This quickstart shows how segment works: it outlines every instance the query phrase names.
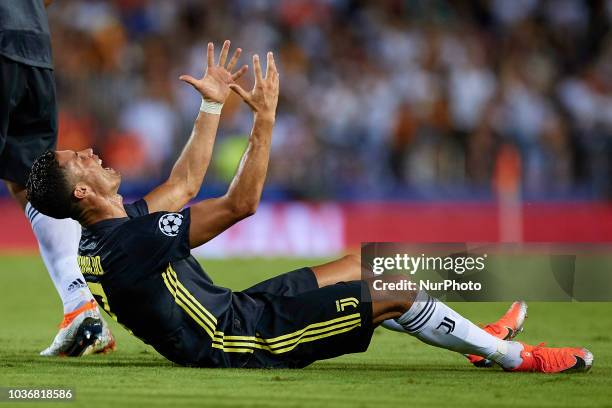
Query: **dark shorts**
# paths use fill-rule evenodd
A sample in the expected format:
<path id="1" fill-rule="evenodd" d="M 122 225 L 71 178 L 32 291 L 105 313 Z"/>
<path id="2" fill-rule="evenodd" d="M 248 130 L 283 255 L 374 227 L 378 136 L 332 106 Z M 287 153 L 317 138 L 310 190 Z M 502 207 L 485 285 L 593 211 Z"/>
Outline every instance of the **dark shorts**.
<path id="1" fill-rule="evenodd" d="M 278 276 L 258 284 L 244 291 L 264 308 L 256 327 L 257 344 L 245 367 L 252 368 L 299 368 L 304 367 L 318 360 L 327 359 L 350 353 L 364 352 L 368 348 L 374 328 L 372 324 L 372 307 L 368 287 L 363 281 L 342 282 L 319 289 L 314 274 L 310 268 L 304 268 Z"/>
<path id="2" fill-rule="evenodd" d="M 57 113 L 55 89 L 53 70 L 25 65 L 0 56 L 0 179 L 12 181 L 25 186 L 33 161 L 47 150 L 54 149 L 57 141 Z"/>

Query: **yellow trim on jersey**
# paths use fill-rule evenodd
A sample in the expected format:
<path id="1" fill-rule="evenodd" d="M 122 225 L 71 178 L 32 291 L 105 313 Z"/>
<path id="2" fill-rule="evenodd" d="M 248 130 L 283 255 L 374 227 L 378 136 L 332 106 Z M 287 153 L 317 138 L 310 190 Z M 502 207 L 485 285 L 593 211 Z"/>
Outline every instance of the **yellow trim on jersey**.
<path id="1" fill-rule="evenodd" d="M 212 347 L 228 352 L 252 353 L 256 349 L 263 349 L 275 354 L 279 354 L 294 350 L 299 344 L 317 340 L 346 332 L 361 326 L 361 315 L 356 313 L 321 322 L 310 324 L 303 328 L 294 332 L 268 339 L 264 339 L 259 336 L 227 336 L 222 332 L 216 330 L 217 319 L 199 302 L 195 298 L 179 280 L 171 265 L 161 274 L 167 288 L 174 298 L 176 302 L 198 325 L 202 327 L 212 340 Z"/>
<path id="2" fill-rule="evenodd" d="M 162 277 L 167 287 L 174 297 L 176 302 L 201 326 L 205 329 L 209 336 L 214 337 L 214 332 L 216 328 L 216 319 L 198 302 L 194 298 L 178 280 L 176 274 L 170 266 L 166 272 L 162 273 Z M 197 308 L 196 304 L 201 307 Z"/>
<path id="3" fill-rule="evenodd" d="M 292 345 L 282 349 L 277 349 L 272 351 L 273 354 L 279 354 L 287 352 L 292 350 L 298 346 L 299 344 L 313 341 L 339 334 L 347 332 L 353 329 L 361 326 L 361 321 L 360 319 L 353 324 L 353 325 L 330 332 L 317 336 L 300 338 L 299 341 Z"/>
<path id="4" fill-rule="evenodd" d="M 284 346 L 290 346 L 303 339 L 311 337 L 318 334 L 324 334 L 323 337 L 327 337 L 326 335 L 333 330 L 342 328 L 356 324 L 360 325 L 361 321 L 359 316 L 356 318 L 331 325 L 330 326 L 330 321 L 308 325 L 305 328 L 290 334 L 287 336 L 297 336 L 299 337 L 278 343 L 274 343 L 274 339 L 264 339 L 260 337 L 250 337 L 250 339 L 245 335 L 243 341 L 227 341 L 224 339 L 228 339 L 233 336 L 217 337 L 213 340 L 216 342 L 220 342 L 224 345 L 233 346 L 251 346 L 268 350 L 278 349 Z M 320 329 L 313 329 L 313 327 L 324 325 L 327 326 Z M 251 344 L 255 341 L 255 345 Z"/>
<path id="5" fill-rule="evenodd" d="M 298 338 L 292 345 L 279 349 L 274 349 L 264 344 L 255 343 L 248 345 L 245 344 L 246 347 L 253 347 L 251 348 L 237 348 L 227 347 L 227 343 L 222 344 L 213 343 L 211 347 L 221 349 L 225 352 L 247 352 L 252 353 L 256 349 L 262 349 L 274 354 L 280 354 L 291 351 L 301 344 L 317 340 L 346 332 L 361 326 L 361 322 L 356 320 L 352 325 L 317 336 Z"/>
<path id="6" fill-rule="evenodd" d="M 166 271 L 171 282 L 173 282 L 175 287 L 178 287 L 187 297 L 190 300 L 196 305 L 200 307 L 199 308 L 215 326 L 217 323 L 217 319 L 206 309 L 199 303 L 181 283 L 178 278 L 176 273 L 170 265 Z"/>

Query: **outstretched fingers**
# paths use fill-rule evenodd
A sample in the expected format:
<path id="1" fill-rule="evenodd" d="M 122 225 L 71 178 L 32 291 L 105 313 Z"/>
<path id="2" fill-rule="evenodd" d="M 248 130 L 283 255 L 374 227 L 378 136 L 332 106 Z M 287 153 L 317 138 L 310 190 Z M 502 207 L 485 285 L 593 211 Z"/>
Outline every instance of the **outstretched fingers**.
<path id="1" fill-rule="evenodd" d="M 273 54 L 270 50 L 267 54 L 266 72 L 265 77 L 266 79 L 270 78 L 270 74 L 272 71 L 272 73 L 276 72 L 276 68 L 274 64 L 274 59 Z"/>
<path id="2" fill-rule="evenodd" d="M 229 51 L 230 45 L 231 44 L 229 40 L 225 40 L 222 47 L 218 64 L 218 66 L 224 67 L 225 65 Z"/>
<path id="3" fill-rule="evenodd" d="M 269 62 L 272 68 L 272 71 L 277 74 L 278 74 L 278 72 L 277 68 L 275 64 L 275 61 L 274 56 L 272 52 L 269 52 Z"/>
<path id="4" fill-rule="evenodd" d="M 263 81 L 262 72 L 262 71 L 258 54 L 253 55 L 253 64 L 255 72 L 255 77 L 256 83 L 259 82 Z"/>
<path id="5" fill-rule="evenodd" d="M 244 75 L 247 71 L 248 70 L 248 66 L 247 65 L 243 65 L 239 70 L 232 74 L 232 80 L 235 81 L 237 80 Z"/>
<path id="6" fill-rule="evenodd" d="M 207 48 L 207 66 L 210 67 L 214 65 L 214 44 L 211 42 L 209 42 Z"/>
<path id="7" fill-rule="evenodd" d="M 229 85 L 230 89 L 239 95 L 245 102 L 249 103 L 250 99 L 250 94 L 246 91 L 239 85 L 234 83 Z"/>
<path id="8" fill-rule="evenodd" d="M 242 52 L 242 50 L 241 48 L 237 48 L 234 53 L 227 67 L 226 66 L 227 71 L 232 72 Z"/>
<path id="9" fill-rule="evenodd" d="M 195 87 L 197 87 L 197 84 L 198 80 L 193 77 L 189 75 L 181 75 L 179 78 L 179 80 L 183 81 Z"/>

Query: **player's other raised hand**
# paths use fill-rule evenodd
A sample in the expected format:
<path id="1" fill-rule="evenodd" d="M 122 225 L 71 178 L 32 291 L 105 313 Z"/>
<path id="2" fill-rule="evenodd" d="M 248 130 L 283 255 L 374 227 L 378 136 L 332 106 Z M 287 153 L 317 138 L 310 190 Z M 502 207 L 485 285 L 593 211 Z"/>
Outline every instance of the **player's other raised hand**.
<path id="1" fill-rule="evenodd" d="M 230 84 L 229 87 L 241 97 L 251 108 L 258 116 L 262 116 L 273 120 L 275 116 L 279 92 L 279 75 L 277 70 L 272 52 L 267 52 L 267 63 L 265 77 L 262 74 L 262 70 L 257 53 L 253 57 L 253 65 L 255 73 L 255 82 L 253 88 L 250 92 L 245 91 L 241 86 L 235 83 Z"/>
<path id="2" fill-rule="evenodd" d="M 230 92 L 230 86 L 247 71 L 248 67 L 244 65 L 236 71 L 232 72 L 238 60 L 242 50 L 237 48 L 226 67 L 226 63 L 230 46 L 230 41 L 226 40 L 223 45 L 217 63 L 214 62 L 214 43 L 208 43 L 207 52 L 207 65 L 204 76 L 199 80 L 189 75 L 181 75 L 179 79 L 192 85 L 202 96 L 205 99 L 212 102 L 224 103 Z"/>

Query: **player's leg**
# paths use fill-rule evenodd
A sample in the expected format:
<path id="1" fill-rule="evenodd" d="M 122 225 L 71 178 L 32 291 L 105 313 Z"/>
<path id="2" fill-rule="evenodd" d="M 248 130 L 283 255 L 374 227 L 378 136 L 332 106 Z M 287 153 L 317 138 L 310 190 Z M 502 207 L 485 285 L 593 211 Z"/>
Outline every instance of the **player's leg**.
<path id="1" fill-rule="evenodd" d="M 2 77 L 0 93 L 3 102 L 0 114 L 0 129 L 3 141 L 0 153 L 0 178 L 5 180 L 9 191 L 27 215 L 37 240 L 44 263 L 63 303 L 65 317 L 62 326 L 51 347 L 43 351 L 43 355 L 58 355 L 65 349 L 74 345 L 75 336 L 86 317 L 92 315 L 103 323 L 91 294 L 79 269 L 77 262 L 78 243 L 80 238 L 80 226 L 73 220 L 57 220 L 39 213 L 28 204 L 24 187 L 33 160 L 45 150 L 54 148 L 57 135 L 57 125 L 54 82 L 52 71 L 26 66 L 0 57 L 0 69 Z M 89 350 L 93 351 L 102 351 L 115 344 L 105 323 L 99 344 Z"/>
<path id="2" fill-rule="evenodd" d="M 580 349 L 536 349 L 517 342 L 501 340 L 472 323 L 446 305 L 431 297 L 427 293 L 404 290 L 390 290 L 382 289 L 374 284 L 375 280 L 397 284 L 405 277 L 387 275 L 360 281 L 342 282 L 293 296 L 278 296 L 268 293 L 260 293 L 254 298 L 265 306 L 257 330 L 260 335 L 253 346 L 255 358 L 249 362 L 251 367 L 301 367 L 318 360 L 366 350 L 374 326 L 388 319 L 394 319 L 410 334 L 428 344 L 465 354 L 473 354 L 488 358 L 509 370 L 522 370 L 555 372 L 573 369 L 582 370 L 590 368 L 592 357 L 588 351 Z"/>
<path id="3" fill-rule="evenodd" d="M 362 281 L 351 281 L 326 286 L 290 296 L 282 296 L 267 292 L 260 292 L 250 295 L 262 311 L 254 328 L 257 335 L 256 344 L 253 344 L 253 357 L 248 361 L 247 368 L 297 368 L 304 367 L 318 360 L 331 358 L 346 354 L 366 351 L 374 329 L 372 314 L 372 308 L 366 283 Z"/>
<path id="4" fill-rule="evenodd" d="M 395 319 L 412 335 L 429 344 L 462 353 L 476 354 L 490 358 L 510 369 L 520 365 L 522 346 L 518 343 L 505 342 L 487 333 L 443 304 L 430 297 L 425 292 L 380 290 L 374 283 L 374 278 L 361 281 L 342 282 L 293 296 L 277 296 L 263 292 L 255 299 L 265 305 L 257 331 L 260 335 L 259 344 L 253 366 L 298 367 L 307 365 L 314 361 L 349 353 L 364 351 L 369 343 L 370 337 L 375 326 L 388 319 Z M 404 277 L 387 275 L 375 278 L 385 283 L 399 283 Z"/>
<path id="5" fill-rule="evenodd" d="M 250 295 L 261 293 L 268 293 L 280 296 L 293 296 L 340 282 L 358 281 L 364 278 L 373 276 L 370 270 L 361 270 L 360 256 L 356 254 L 348 254 L 341 258 L 327 263 L 311 267 L 302 268 L 279 275 L 261 282 L 243 291 Z M 391 319 L 390 319 L 381 323 L 382 326 L 390 330 L 406 333 L 403 327 Z"/>
<path id="6" fill-rule="evenodd" d="M 374 286 L 374 279 L 367 279 L 371 293 L 374 323 L 389 319 L 393 319 L 404 328 L 406 332 L 428 344 L 464 354 L 476 355 L 494 361 L 507 370 L 549 372 L 586 371 L 592 366 L 593 354 L 583 348 L 557 348 L 535 347 L 512 341 L 503 340 L 477 326 L 446 305 L 422 291 L 390 291 L 380 290 L 381 285 Z M 399 283 L 406 277 L 400 276 L 382 276 L 375 279 L 384 282 Z M 376 305 L 382 302 L 383 308 Z"/>
<path id="7" fill-rule="evenodd" d="M 349 281 L 365 279 L 373 276 L 372 270 L 366 268 L 362 268 L 360 255 L 356 254 L 348 254 L 342 258 L 320 265 L 311 268 L 314 273 L 319 287 L 330 285 L 343 281 Z M 389 319 L 382 322 L 381 326 L 389 330 L 406 333 L 405 329 L 393 319 Z"/>
<path id="8" fill-rule="evenodd" d="M 339 259 L 308 268 L 303 268 L 285 273 L 266 280 L 255 285 L 243 291 L 250 295 L 261 293 L 267 293 L 282 296 L 293 296 L 323 287 L 335 284 L 339 282 L 345 282 L 354 281 L 373 276 L 372 272 L 365 269 L 362 272 L 360 257 L 358 254 L 349 254 Z M 406 333 L 404 328 L 392 319 L 390 319 L 381 323 L 382 326 L 390 330 Z"/>
<path id="9" fill-rule="evenodd" d="M 322 287 L 334 284 L 340 282 L 345 282 L 364 279 L 373 276 L 372 272 L 365 268 L 362 270 L 360 254 L 348 254 L 341 258 L 330 262 L 312 267 L 315 276 L 319 287 Z"/>
<path id="10" fill-rule="evenodd" d="M 242 292 L 251 295 L 266 293 L 273 294 L 279 296 L 294 296 L 298 294 L 314 290 L 319 288 L 317 281 L 312 269 L 313 268 L 305 267 L 278 275 L 264 281 L 260 282 Z"/>
<path id="11" fill-rule="evenodd" d="M 372 325 L 381 324 L 391 329 L 412 335 L 429 344 L 472 356 L 471 360 L 478 365 L 483 361 L 473 356 L 484 357 L 496 362 L 508 369 L 539 371 L 547 370 L 551 371 L 582 370 L 590 368 L 592 361 L 592 354 L 585 349 L 557 349 L 543 348 L 536 351 L 540 358 L 534 360 L 533 353 L 524 353 L 530 346 L 503 340 L 514 337 L 507 334 L 519 330 L 525 316 L 526 310 L 520 302 L 516 302 L 506 314 L 497 323 L 480 328 L 454 311 L 446 305 L 423 292 L 397 291 L 377 291 L 372 285 L 374 280 L 370 271 L 362 269 L 359 257 L 355 255 L 348 255 L 343 258 L 309 269 L 315 277 L 318 286 L 324 289 L 335 286 L 336 282 L 354 281 L 365 277 L 370 290 L 374 295 L 372 301 Z M 401 276 L 380 276 L 383 281 L 405 279 Z M 548 364 L 547 368 L 539 365 L 543 360 Z M 292 295 L 299 298 L 300 292 Z M 565 364 L 550 364 L 561 361 Z M 309 293 L 301 293 L 307 297 Z"/>
<path id="12" fill-rule="evenodd" d="M 360 267 L 359 255 L 348 255 L 340 259 L 325 264 L 312 267 L 306 267 L 291 271 L 274 277 L 261 282 L 245 290 L 246 294 L 268 293 L 280 296 L 292 296 L 303 293 L 336 283 L 341 282 L 360 280 L 361 276 L 359 271 Z"/>
<path id="13" fill-rule="evenodd" d="M 94 299 L 93 298 L 81 273 L 77 261 L 77 254 L 81 231 L 80 225 L 72 219 L 55 219 L 40 213 L 30 206 L 25 196 L 25 189 L 14 182 L 6 182 L 8 189 L 25 212 L 38 243 L 41 256 L 53 283 L 59 295 L 63 305 L 64 314 L 68 314 Z"/>
<path id="14" fill-rule="evenodd" d="M 355 254 L 349 254 L 342 258 L 320 265 L 313 267 L 312 270 L 317 280 L 319 287 L 322 287 L 336 283 L 340 281 L 349 281 L 370 278 L 374 276 L 371 269 L 362 267 L 360 255 Z M 507 312 L 496 322 L 491 323 L 484 326 L 483 330 L 496 337 L 505 340 L 512 340 L 521 330 L 526 314 L 526 305 L 521 302 L 515 302 Z M 387 319 L 381 322 L 381 326 L 389 330 L 404 333 L 409 333 L 403 326 L 394 319 Z M 468 355 L 468 360 L 478 367 L 488 367 L 492 365 L 491 361 L 475 355 Z"/>
<path id="15" fill-rule="evenodd" d="M 388 319 L 393 319 L 408 333 L 431 345 L 466 354 L 474 354 L 492 359 L 509 368 L 516 366 L 520 363 L 520 345 L 503 341 L 491 335 L 472 323 L 443 303 L 430 296 L 424 291 L 396 290 L 387 290 L 380 284 L 391 283 L 401 283 L 406 277 L 393 275 L 385 275 L 375 279 L 369 278 L 368 282 L 372 296 L 374 324 L 382 322 L 381 317 Z M 377 313 L 377 304 L 386 305 L 396 305 L 392 312 L 382 308 L 381 313 Z"/>

